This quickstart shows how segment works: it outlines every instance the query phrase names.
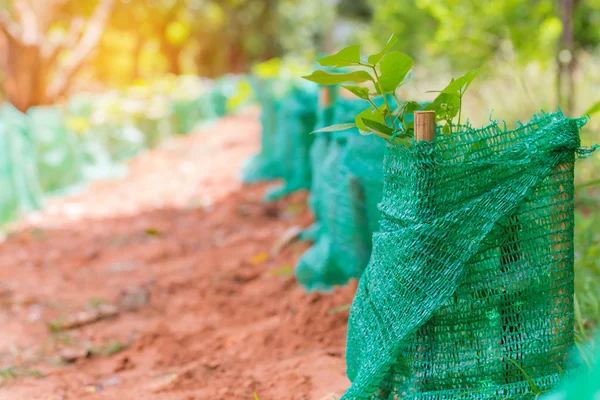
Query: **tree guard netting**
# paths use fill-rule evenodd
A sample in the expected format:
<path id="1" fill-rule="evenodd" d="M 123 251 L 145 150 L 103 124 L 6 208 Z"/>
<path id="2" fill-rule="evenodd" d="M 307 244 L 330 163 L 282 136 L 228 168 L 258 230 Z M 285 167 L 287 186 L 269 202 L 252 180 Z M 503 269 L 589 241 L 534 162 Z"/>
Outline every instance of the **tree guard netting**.
<path id="1" fill-rule="evenodd" d="M 321 224 L 319 221 L 324 218 L 320 213 L 323 207 L 321 207 L 320 188 L 323 175 L 323 171 L 324 162 L 327 157 L 331 133 L 323 132 L 313 133 L 314 139 L 309 154 L 312 174 L 311 177 L 310 192 L 308 202 L 311 209 L 315 217 L 315 222 L 308 228 L 304 230 L 300 236 L 301 239 L 315 241 L 321 235 Z M 323 106 L 319 105 L 317 112 L 317 118 L 314 129 L 316 130 L 336 124 L 335 120 L 337 91 L 337 87 L 330 87 L 326 88 L 332 98 L 332 103 Z"/>
<path id="2" fill-rule="evenodd" d="M 35 107 L 28 111 L 32 134 L 36 148 L 39 183 L 45 193 L 62 191 L 81 183 L 83 176 L 77 145 L 76 137 L 69 133 L 66 127 L 63 112 L 55 107 Z"/>
<path id="3" fill-rule="evenodd" d="M 279 170 L 276 155 L 276 118 L 280 105 L 280 100 L 275 96 L 273 87 L 278 82 L 259 79 L 253 79 L 252 81 L 256 97 L 261 107 L 261 111 L 260 120 L 262 129 L 261 140 L 261 148 L 259 152 L 247 161 L 242 170 L 242 180 L 247 183 L 251 183 L 279 178 L 281 174 Z"/>
<path id="4" fill-rule="evenodd" d="M 39 184 L 35 143 L 31 133 L 31 129 L 27 115 L 22 113 L 10 104 L 5 104 L 0 107 L 0 184 L 2 191 L 0 198 L 0 222 L 7 222 L 14 219 L 20 215 L 41 208 L 43 195 Z"/>
<path id="5" fill-rule="evenodd" d="M 550 394 L 541 397 L 542 400 L 593 400 L 600 399 L 600 334 L 597 333 L 594 341 L 591 345 L 595 350 L 593 354 L 593 358 L 590 362 L 590 366 L 585 365 L 582 369 L 581 373 L 575 374 L 567 379 L 555 390 Z"/>
<path id="6" fill-rule="evenodd" d="M 566 357 L 573 340 L 573 210 L 573 170 L 576 152 L 582 154 L 578 132 L 586 120 L 568 118 L 559 113 L 538 115 L 530 122 L 513 130 L 500 129 L 496 124 L 477 130 L 465 128 L 449 137 L 439 133 L 433 143 L 420 142 L 409 145 L 389 145 L 385 159 L 381 230 L 374 234 L 371 260 L 362 277 L 350 312 L 347 348 L 347 373 L 352 383 L 342 399 L 408 399 L 412 400 L 501 399 L 521 399 L 534 393 L 529 378 L 541 391 L 553 387 L 569 367 Z"/>
<path id="7" fill-rule="evenodd" d="M 360 276 L 368 262 L 371 251 L 371 235 L 378 228 L 379 213 L 377 205 L 381 198 L 383 179 L 383 157 L 385 149 L 385 142 L 371 136 L 360 136 L 356 129 L 337 132 L 319 133 L 311 152 L 313 164 L 313 182 L 309 202 L 317 221 L 303 237 L 312 237 L 316 243 L 305 252 L 299 261 L 296 270 L 296 278 L 308 290 L 330 290 L 332 286 L 346 283 L 350 279 Z M 365 101 L 338 99 L 332 109 L 331 122 L 335 124 L 352 122 L 356 114 L 368 106 Z"/>
<path id="8" fill-rule="evenodd" d="M 178 133 L 185 134 L 191 133 L 197 128 L 200 123 L 209 121 L 218 117 L 214 107 L 210 94 L 204 94 L 196 99 L 192 100 L 176 102 L 172 104 L 172 109 L 175 115 Z"/>
<path id="9" fill-rule="evenodd" d="M 317 117 L 317 107 L 318 97 L 315 85 L 304 87 L 295 87 L 282 102 L 276 117 L 275 156 L 278 162 L 278 168 L 284 183 L 268 192 L 264 199 L 268 201 L 275 200 L 300 189 L 309 189 L 311 182 L 310 148 L 314 140 L 314 135 L 310 134 L 314 129 Z"/>

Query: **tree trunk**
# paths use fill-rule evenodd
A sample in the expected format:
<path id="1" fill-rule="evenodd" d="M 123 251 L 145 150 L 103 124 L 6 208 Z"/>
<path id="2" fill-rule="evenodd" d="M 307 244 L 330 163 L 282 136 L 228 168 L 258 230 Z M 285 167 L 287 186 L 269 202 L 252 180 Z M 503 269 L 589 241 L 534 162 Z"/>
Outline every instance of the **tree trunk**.
<path id="1" fill-rule="evenodd" d="M 100 0 L 84 31 L 80 20 L 72 20 L 71 30 L 62 44 L 58 46 L 48 40 L 47 31 L 51 20 L 55 17 L 60 1 L 40 0 L 33 5 L 25 1 L 15 1 L 15 8 L 18 21 L 14 21 L 6 10 L 0 10 L 0 31 L 5 39 L 5 55 L 1 61 L 4 73 L 3 88 L 6 99 L 23 112 L 34 106 L 50 104 L 66 93 L 74 77 L 99 41 L 115 0 Z M 69 50 L 64 63 L 59 65 L 59 56 L 63 50 Z"/>
<path id="2" fill-rule="evenodd" d="M 40 47 L 35 44 L 30 44 L 24 43 L 9 37 L 7 41 L 7 56 L 4 71 L 3 89 L 7 100 L 13 104 L 16 108 L 24 112 L 29 108 L 33 106 L 42 105 L 47 103 L 46 92 L 48 77 L 48 67 L 41 53 Z"/>
<path id="3" fill-rule="evenodd" d="M 136 40 L 136 44 L 133 55 L 133 63 L 134 61 L 133 70 L 133 80 L 140 79 L 141 77 L 141 54 L 145 42 L 140 35 Z"/>
<path id="4" fill-rule="evenodd" d="M 180 75 L 181 73 L 180 62 L 181 48 L 172 45 L 166 38 L 167 37 L 162 37 L 160 43 L 161 41 L 161 50 L 167 59 L 168 65 L 168 72 L 175 75 Z"/>

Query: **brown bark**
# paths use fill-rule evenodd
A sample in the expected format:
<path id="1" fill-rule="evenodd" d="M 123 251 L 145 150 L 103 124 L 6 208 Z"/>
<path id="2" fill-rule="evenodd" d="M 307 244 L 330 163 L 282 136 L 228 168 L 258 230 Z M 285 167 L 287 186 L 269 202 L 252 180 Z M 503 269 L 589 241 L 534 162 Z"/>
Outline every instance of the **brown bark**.
<path id="1" fill-rule="evenodd" d="M 166 39 L 166 36 L 161 36 L 161 50 L 167 59 L 168 65 L 168 69 L 169 73 L 176 75 L 181 75 L 180 58 L 181 48 L 173 45 Z"/>
<path id="2" fill-rule="evenodd" d="M 15 105 L 19 110 L 24 111 L 34 106 L 52 103 L 66 92 L 74 76 L 99 41 L 115 0 L 101 0 L 84 29 L 82 20 L 77 19 L 73 20 L 70 32 L 64 42 L 58 46 L 51 44 L 47 39 L 46 34 L 59 7 L 65 0 L 33 0 L 32 4 L 24 0 L 16 0 L 15 5 L 16 22 L 5 12 L 0 13 L 0 31 L 5 39 L 5 57 L 1 60 L 4 73 L 3 88 L 7 100 Z M 58 57 L 61 52 L 72 48 L 69 53 L 65 65 L 58 66 Z"/>

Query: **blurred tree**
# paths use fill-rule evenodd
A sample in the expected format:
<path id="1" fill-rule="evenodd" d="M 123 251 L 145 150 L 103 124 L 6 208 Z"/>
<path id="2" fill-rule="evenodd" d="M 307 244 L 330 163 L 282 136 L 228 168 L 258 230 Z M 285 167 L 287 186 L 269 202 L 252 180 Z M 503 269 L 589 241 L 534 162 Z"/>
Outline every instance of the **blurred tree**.
<path id="1" fill-rule="evenodd" d="M 424 49 L 434 55 L 449 56 L 451 63 L 461 69 L 477 67 L 501 50 L 506 42 L 510 42 L 519 55 L 528 60 L 535 59 L 549 62 L 555 53 L 556 44 L 561 32 L 561 23 L 557 13 L 555 0 L 505 0 L 501 1 L 459 0 L 444 2 L 433 0 L 420 0 L 401 2 L 390 0 L 369 0 L 375 11 L 373 25 L 379 30 L 390 27 L 403 39 L 402 44 L 407 51 Z M 382 41 L 387 40 L 388 35 L 382 35 Z"/>
<path id="2" fill-rule="evenodd" d="M 562 29 L 556 60 L 557 64 L 557 86 L 556 90 L 557 98 L 557 102 L 567 114 L 571 114 L 574 108 L 575 90 L 574 79 L 574 75 L 576 63 L 575 56 L 575 47 L 573 23 L 573 15 L 575 7 L 575 0 L 559 0 Z"/>
<path id="3" fill-rule="evenodd" d="M 277 21 L 279 0 L 206 0 L 203 7 L 195 12 L 194 19 L 203 23 L 193 26 L 194 38 L 199 45 L 199 50 L 196 56 L 196 62 L 200 74 L 213 77 L 219 76 L 227 73 L 238 73 L 248 71 L 250 63 L 274 57 L 281 54 Z"/>
<path id="4" fill-rule="evenodd" d="M 33 106 L 52 103 L 66 93 L 74 77 L 99 42 L 109 15 L 113 5 L 113 0 L 98 0 L 88 21 L 76 16 L 66 15 L 62 12 L 67 0 L 15 0 L 0 12 L 0 32 L 4 42 L 5 51 L 0 61 L 3 69 L 3 88 L 6 98 L 19 109 L 24 111 Z M 62 35 L 53 35 L 51 29 L 55 23 L 69 23 L 69 29 Z"/>
<path id="5" fill-rule="evenodd" d="M 505 0 L 501 1 L 485 0 L 454 0 L 450 1 L 424 0 L 405 1 L 385 0 L 367 0 L 374 10 L 372 31 L 374 38 L 380 42 L 386 41 L 390 33 L 396 33 L 400 39 L 399 47 L 418 57 L 422 52 L 448 60 L 453 67 L 463 70 L 476 67 L 499 55 L 508 54 L 511 61 L 525 62 L 537 61 L 547 68 L 556 63 L 556 74 L 557 103 L 568 113 L 574 109 L 575 88 L 574 79 L 577 63 L 577 53 L 584 49 L 595 48 L 600 42 L 600 0 Z"/>
<path id="6" fill-rule="evenodd" d="M 277 12 L 279 31 L 283 33 L 278 37 L 281 52 L 307 56 L 313 60 L 316 53 L 333 53 L 336 47 L 333 36 L 333 29 L 336 22 L 336 11 L 339 7 L 339 0 L 280 0 Z"/>

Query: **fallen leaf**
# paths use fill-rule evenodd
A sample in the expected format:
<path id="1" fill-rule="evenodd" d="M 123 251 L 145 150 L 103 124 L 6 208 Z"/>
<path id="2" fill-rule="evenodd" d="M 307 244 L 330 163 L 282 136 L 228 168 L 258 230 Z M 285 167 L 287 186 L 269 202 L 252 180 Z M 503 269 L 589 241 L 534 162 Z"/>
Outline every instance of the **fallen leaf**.
<path id="1" fill-rule="evenodd" d="M 299 226 L 291 226 L 283 233 L 276 242 L 271 251 L 271 255 L 274 256 L 278 255 L 285 247 L 298 238 L 301 233 L 303 232 L 303 228 Z"/>
<path id="2" fill-rule="evenodd" d="M 265 262 L 269 260 L 270 257 L 268 253 L 264 252 L 262 252 L 253 256 L 250 260 L 250 262 L 254 265 L 260 264 Z"/>

